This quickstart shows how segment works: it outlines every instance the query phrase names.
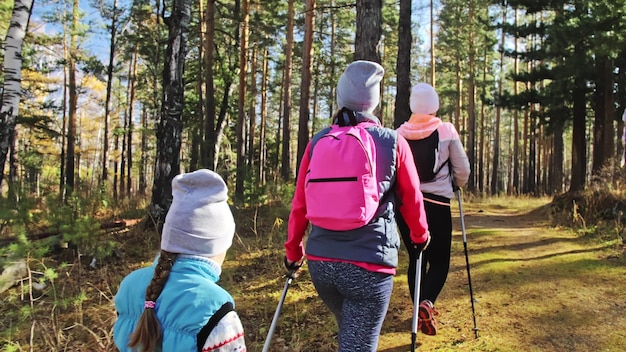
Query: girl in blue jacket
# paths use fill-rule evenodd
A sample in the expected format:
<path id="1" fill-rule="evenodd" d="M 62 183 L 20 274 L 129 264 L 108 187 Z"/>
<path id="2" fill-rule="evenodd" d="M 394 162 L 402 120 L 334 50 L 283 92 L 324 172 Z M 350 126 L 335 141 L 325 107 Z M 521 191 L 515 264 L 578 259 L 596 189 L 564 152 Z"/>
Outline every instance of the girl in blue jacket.
<path id="1" fill-rule="evenodd" d="M 163 227 L 160 254 L 152 266 L 136 270 L 124 278 L 115 297 L 115 305 L 118 316 L 114 326 L 114 341 L 119 351 L 196 351 L 207 352 L 212 351 L 245 352 L 244 331 L 240 320 L 234 309 L 234 301 L 230 294 L 217 284 L 221 271 L 221 265 L 232 242 L 235 228 L 233 217 L 227 202 L 227 188 L 222 178 L 212 171 L 205 169 L 175 176 L 172 183 L 173 199 Z"/>

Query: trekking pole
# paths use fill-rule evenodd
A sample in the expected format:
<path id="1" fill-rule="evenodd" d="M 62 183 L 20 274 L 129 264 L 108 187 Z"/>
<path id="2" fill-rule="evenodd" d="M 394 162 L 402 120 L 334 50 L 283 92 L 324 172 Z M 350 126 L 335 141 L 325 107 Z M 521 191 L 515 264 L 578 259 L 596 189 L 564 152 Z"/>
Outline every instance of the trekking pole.
<path id="1" fill-rule="evenodd" d="M 474 299 L 471 279 L 469 259 L 468 253 L 466 233 L 462 203 L 461 192 L 460 188 L 456 190 L 458 200 L 462 232 L 464 249 L 468 279 L 472 311 L 474 328 L 475 338 L 478 338 L 478 330 L 476 322 L 476 318 L 474 304 Z"/>
<path id="2" fill-rule="evenodd" d="M 419 301 L 419 295 L 421 283 L 421 277 L 422 255 L 420 250 L 416 263 L 415 285 L 414 292 L 414 309 L 412 323 L 412 333 L 411 352 L 415 352 L 417 340 L 418 321 Z"/>
<path id="3" fill-rule="evenodd" d="M 294 278 L 295 271 L 297 270 L 293 270 L 286 274 L 287 279 L 285 283 L 283 291 L 276 310 L 271 324 L 268 333 L 262 352 L 268 352 L 271 341 L 278 319 L 289 287 Z"/>

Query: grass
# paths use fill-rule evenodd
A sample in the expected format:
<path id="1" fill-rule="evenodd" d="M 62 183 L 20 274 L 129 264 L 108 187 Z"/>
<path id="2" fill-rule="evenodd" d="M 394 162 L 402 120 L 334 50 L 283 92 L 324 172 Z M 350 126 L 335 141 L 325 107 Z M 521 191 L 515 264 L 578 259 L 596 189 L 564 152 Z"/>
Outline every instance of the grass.
<path id="1" fill-rule="evenodd" d="M 479 337 L 475 337 L 464 250 L 457 203 L 453 202 L 454 233 L 451 268 L 446 285 L 437 303 L 439 327 L 438 336 L 417 335 L 418 351 L 626 351 L 626 299 L 622 293 L 626 290 L 624 246 L 614 235 L 607 236 L 585 234 L 552 224 L 554 213 L 549 211 L 549 199 L 499 197 L 486 199 L 469 198 L 463 202 L 476 320 Z M 132 270 L 150 263 L 157 251 L 159 242 L 156 234 L 136 227 L 127 232 L 115 234 L 121 256 L 104 263 L 96 270 L 80 270 L 79 262 L 66 266 L 55 283 L 56 294 L 73 298 L 65 305 L 55 305 L 50 289 L 30 300 L 19 285 L 1 294 L 0 351 L 27 351 L 31 343 L 33 350 L 82 351 L 113 351 L 111 329 L 115 316 L 112 299 L 123 276 Z M 288 210 L 280 207 L 235 211 L 239 231 L 223 268 L 221 284 L 231 292 L 245 329 L 248 351 L 261 351 L 285 284 L 282 243 L 285 237 Z M 290 285 L 271 343 L 270 351 L 298 352 L 303 351 L 335 351 L 337 327 L 332 316 L 318 298 L 305 266 L 302 274 Z M 389 310 L 380 336 L 379 351 L 402 352 L 410 350 L 412 307 L 406 276 L 408 256 L 401 250 L 400 263 Z M 79 292 L 84 292 L 85 300 L 78 300 Z"/>
<path id="2" fill-rule="evenodd" d="M 430 351 L 462 350 L 467 351 L 621 351 L 626 349 L 623 332 L 626 320 L 620 313 L 626 305 L 620 294 L 626 287 L 623 278 L 626 273 L 623 256 L 614 254 L 623 252 L 623 248 L 615 242 L 580 235 L 569 229 L 550 225 L 551 216 L 546 210 L 549 198 L 502 198 L 472 199 L 463 204 L 464 209 L 479 339 L 475 339 L 460 223 L 456 213 L 452 266 L 447 284 L 438 302 L 440 333 L 433 337 L 418 334 L 418 349 Z M 289 289 L 272 342 L 272 351 L 336 351 L 336 327 L 332 317 L 317 297 L 306 270 Z M 231 287 L 246 328 L 249 351 L 260 351 L 283 287 L 281 245 L 273 248 L 269 257 L 257 263 L 261 271 L 257 277 L 249 282 L 233 282 Z M 412 306 L 406 282 L 407 255 L 402 251 L 391 304 L 380 338 L 379 351 L 410 351 Z M 607 319 L 614 328 L 612 332 L 606 332 Z M 240 270 L 237 263 L 230 263 L 232 270 Z M 255 299 L 251 299 L 248 291 L 253 291 Z"/>

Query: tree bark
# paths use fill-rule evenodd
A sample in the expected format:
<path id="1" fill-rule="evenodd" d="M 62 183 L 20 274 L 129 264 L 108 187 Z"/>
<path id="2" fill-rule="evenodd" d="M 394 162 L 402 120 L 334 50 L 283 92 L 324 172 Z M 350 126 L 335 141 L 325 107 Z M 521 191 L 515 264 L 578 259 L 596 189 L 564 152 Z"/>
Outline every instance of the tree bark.
<path id="1" fill-rule="evenodd" d="M 291 150 L 290 146 L 291 140 L 290 136 L 291 122 L 291 83 L 292 63 L 294 32 L 294 0 L 289 0 L 288 5 L 288 12 L 287 29 L 285 49 L 285 65 L 284 72 L 283 95 L 283 117 L 282 115 L 283 124 L 281 166 L 281 176 L 284 181 L 289 181 L 292 176 L 290 157 Z"/>
<path id="2" fill-rule="evenodd" d="M 316 4 L 315 0 L 306 0 L 304 46 L 302 56 L 302 67 L 301 78 L 302 80 L 301 89 L 298 134 L 298 143 L 296 169 L 296 175 L 299 171 L 299 165 L 309 141 L 310 99 L 310 94 L 312 74 L 312 66 L 313 46 L 314 32 L 315 10 Z"/>
<path id="3" fill-rule="evenodd" d="M 258 182 L 259 186 L 264 185 L 266 180 L 266 171 L 265 169 L 267 157 L 266 144 L 265 138 L 266 138 L 268 103 L 267 102 L 268 91 L 267 86 L 267 80 L 269 79 L 268 72 L 268 50 L 266 47 L 263 52 L 261 83 L 261 115 L 259 131 L 259 153 L 258 176 Z"/>
<path id="4" fill-rule="evenodd" d="M 469 191 L 472 192 L 476 190 L 476 133 L 475 129 L 476 125 L 475 96 L 475 70 L 474 35 L 474 1 L 470 0 L 469 5 L 469 17 L 468 19 L 470 28 L 469 41 L 468 45 L 469 49 L 468 66 L 469 64 L 468 91 L 468 141 L 467 145 L 469 162 L 470 164 L 470 174 L 469 181 L 467 185 Z"/>
<path id="5" fill-rule="evenodd" d="M 147 150 L 148 138 L 147 134 L 148 126 L 148 111 L 146 106 L 142 104 L 141 123 L 141 139 L 140 164 L 138 168 L 139 173 L 138 178 L 138 184 L 137 193 L 142 196 L 146 194 L 147 188 L 146 165 L 147 167 Z"/>
<path id="6" fill-rule="evenodd" d="M 493 154 L 492 171 L 490 189 L 491 195 L 498 195 L 502 189 L 500 174 L 500 164 L 500 129 L 501 113 L 502 107 L 496 105 L 494 128 Z M 500 51 L 500 58 L 498 80 L 498 96 L 502 96 L 503 90 L 504 62 L 504 51 Z M 505 32 L 501 31 L 500 46 L 504 49 L 506 42 Z M 503 6 L 502 20 L 505 24 L 507 16 L 507 6 Z"/>
<path id="7" fill-rule="evenodd" d="M 520 187 L 519 180 L 520 180 L 519 173 L 520 166 L 519 157 L 520 154 L 519 149 L 519 113 L 516 109 L 513 113 L 513 149 L 512 154 L 513 156 L 511 185 L 510 189 L 512 194 L 516 195 L 519 194 Z M 517 57 L 513 61 L 515 75 L 519 73 L 519 61 Z M 518 11 L 516 7 L 514 14 L 514 26 L 517 26 L 518 21 Z M 519 93 L 518 88 L 518 83 L 514 82 L 513 93 L 516 97 Z M 517 52 L 518 48 L 518 40 L 517 36 L 514 40 L 514 51 Z"/>
<path id="8" fill-rule="evenodd" d="M 250 60 L 250 64 L 249 95 L 252 98 L 249 100 L 248 115 L 249 120 L 248 137 L 248 148 L 247 146 L 248 153 L 247 157 L 248 169 L 253 172 L 256 160 L 255 155 L 255 143 L 256 139 L 255 136 L 257 127 L 256 124 L 256 107 L 257 85 L 257 73 L 258 57 L 257 46 L 255 43 Z"/>
<path id="9" fill-rule="evenodd" d="M 436 69 L 435 50 L 436 52 L 434 37 L 435 39 L 434 28 L 435 19 L 434 16 L 434 1 L 430 0 L 430 66 L 431 64 L 430 71 L 430 80 L 432 87 L 436 87 Z M 402 0 L 400 5 L 402 8 Z M 401 15 L 402 17 L 402 10 Z"/>
<path id="10" fill-rule="evenodd" d="M 248 57 L 247 53 L 248 49 L 248 27 L 249 17 L 248 0 L 242 0 L 242 17 L 240 25 L 239 72 L 238 112 L 238 117 L 236 127 L 237 163 L 235 197 L 241 201 L 244 199 L 244 182 L 247 175 L 246 154 L 245 138 L 246 110 L 247 63 Z"/>
<path id="11" fill-rule="evenodd" d="M 613 88 L 614 84 L 613 73 L 613 63 L 611 59 L 605 56 L 600 56 L 596 58 L 596 68 L 597 72 L 596 76 L 595 99 L 595 115 L 593 131 L 594 135 L 593 141 L 592 168 L 592 174 L 597 176 L 601 174 L 602 168 L 606 166 L 613 156 L 614 143 L 613 143 L 615 135 L 613 125 L 614 107 Z"/>
<path id="12" fill-rule="evenodd" d="M 4 178 L 4 170 L 7 157 L 10 148 L 15 138 L 16 117 L 18 116 L 21 93 L 22 44 L 28 27 L 33 5 L 33 0 L 15 0 L 12 15 L 5 42 L 5 47 L 3 71 L 4 75 L 4 82 L 0 99 L 0 187 Z"/>
<path id="13" fill-rule="evenodd" d="M 77 49 L 77 33 L 79 10 L 79 0 L 74 0 L 73 4 L 72 23 L 70 29 L 70 44 L 68 62 L 68 85 L 69 95 L 68 118 L 67 144 L 65 186 L 65 201 L 69 198 L 73 191 L 75 186 L 75 153 L 77 114 L 78 93 L 77 91 L 75 62 Z"/>
<path id="14" fill-rule="evenodd" d="M 552 171 L 549 175 L 551 187 L 549 189 L 553 195 L 563 192 L 563 176 L 564 142 L 563 138 L 564 128 L 564 122 L 558 119 L 556 123 L 553 127 L 553 152 L 552 154 L 553 158 L 551 167 Z"/>
<path id="15" fill-rule="evenodd" d="M 175 0 L 172 5 L 171 14 L 165 21 L 169 32 L 163 75 L 163 101 L 160 120 L 157 129 L 157 150 L 154 181 L 152 191 L 151 205 L 149 211 L 152 218 L 160 232 L 164 220 L 172 200 L 172 190 L 171 183 L 173 178 L 180 173 L 180 156 L 182 125 L 182 115 L 184 104 L 184 86 L 183 77 L 187 48 L 187 41 L 191 11 L 191 0 Z"/>
<path id="16" fill-rule="evenodd" d="M 354 60 L 367 60 L 379 63 L 381 62 L 381 58 L 379 50 L 379 45 L 381 44 L 382 32 L 382 0 L 357 0 L 355 46 Z"/>
<path id="17" fill-rule="evenodd" d="M 411 84 L 410 80 L 412 39 L 411 27 L 412 5 L 411 0 L 400 0 L 399 13 L 398 36 L 398 54 L 396 66 L 397 78 L 397 92 L 395 102 L 393 128 L 398 128 L 401 124 L 409 118 L 411 114 L 410 105 L 410 98 Z"/>
<path id="18" fill-rule="evenodd" d="M 215 155 L 217 139 L 216 130 L 216 105 L 214 79 L 214 69 L 213 71 L 214 60 L 215 24 L 215 0 L 207 0 L 206 17 L 205 15 L 206 32 L 204 41 L 205 65 L 204 69 L 205 93 L 204 142 L 200 149 L 201 153 L 200 164 L 213 170 L 215 169 L 217 156 Z"/>
<path id="19" fill-rule="evenodd" d="M 108 178 L 108 170 L 109 128 L 110 100 L 111 102 L 112 89 L 113 73 L 116 48 L 117 20 L 117 0 L 113 0 L 113 6 L 111 16 L 109 52 L 109 62 L 107 68 L 107 82 L 105 103 L 104 124 L 101 167 L 102 169 L 101 179 L 104 184 Z"/>
<path id="20" fill-rule="evenodd" d="M 132 189 L 133 148 L 134 117 L 133 119 L 137 76 L 138 54 L 138 48 L 136 43 L 132 56 L 132 70 L 129 79 L 130 91 L 129 98 L 128 115 L 127 144 L 126 148 L 127 168 L 126 176 L 127 178 L 125 195 L 130 197 Z"/>
<path id="21" fill-rule="evenodd" d="M 586 110 L 585 91 L 584 92 L 585 83 L 583 77 L 577 76 L 574 81 L 573 94 L 572 98 L 573 104 L 573 121 L 572 144 L 572 171 L 570 188 L 570 192 L 574 192 L 583 190 L 585 186 L 586 172 L 586 134 L 585 130 L 586 118 Z M 574 51 L 575 55 L 582 57 L 584 52 L 581 44 L 576 44 Z"/>

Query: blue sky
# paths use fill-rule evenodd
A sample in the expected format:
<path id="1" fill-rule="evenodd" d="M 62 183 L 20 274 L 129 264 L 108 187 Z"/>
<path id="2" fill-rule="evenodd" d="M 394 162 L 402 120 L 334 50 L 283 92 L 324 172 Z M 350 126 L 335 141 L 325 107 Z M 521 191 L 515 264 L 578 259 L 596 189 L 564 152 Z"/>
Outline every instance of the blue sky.
<path id="1" fill-rule="evenodd" d="M 109 46 L 110 37 L 106 30 L 102 17 L 97 9 L 91 6 L 91 1 L 83 0 L 79 0 L 79 6 L 84 15 L 81 22 L 89 24 L 89 32 L 88 37 L 82 45 L 86 51 L 95 55 L 103 62 L 108 62 Z M 59 11 L 60 5 L 46 0 L 42 1 L 36 1 L 35 0 L 30 25 L 32 31 L 35 26 L 44 24 L 45 26 L 37 29 L 49 34 L 57 34 L 62 32 L 62 27 L 57 24 L 46 23 L 43 19 L 43 15 L 53 13 Z M 71 4 L 68 4 L 68 11 L 71 11 Z"/>
<path id="2" fill-rule="evenodd" d="M 79 0 L 79 5 L 85 16 L 82 22 L 90 24 L 90 30 L 89 38 L 83 43 L 83 47 L 89 52 L 97 56 L 104 63 L 108 63 L 109 43 L 110 38 L 105 28 L 105 24 L 98 10 L 91 5 L 94 0 Z M 430 0 L 413 0 L 412 13 L 412 20 L 419 32 L 425 50 L 429 50 L 430 12 Z M 42 17 L 44 14 L 56 12 L 59 8 L 59 4 L 49 0 L 34 1 L 33 11 L 31 19 L 31 27 L 44 23 Z M 45 24 L 45 28 L 38 29 L 48 33 L 60 33 L 62 29 L 59 25 L 49 24 Z M 128 3 L 129 0 L 120 0 L 121 4 Z M 435 7 L 439 6 L 438 1 L 435 1 Z M 72 4 L 68 4 L 68 11 Z M 105 0 L 104 1 L 110 2 L 113 0 Z"/>

